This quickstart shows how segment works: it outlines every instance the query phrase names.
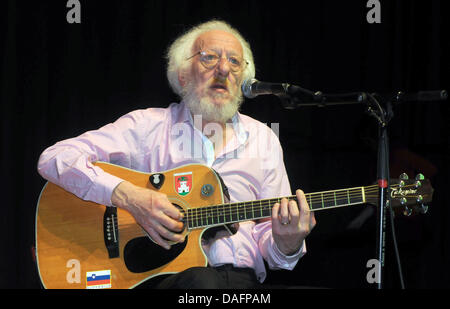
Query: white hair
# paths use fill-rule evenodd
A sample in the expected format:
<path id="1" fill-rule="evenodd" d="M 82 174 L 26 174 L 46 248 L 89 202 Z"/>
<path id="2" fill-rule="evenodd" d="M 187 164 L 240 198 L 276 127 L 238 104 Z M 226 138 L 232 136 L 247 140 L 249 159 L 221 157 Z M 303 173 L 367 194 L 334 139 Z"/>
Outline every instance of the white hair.
<path id="1" fill-rule="evenodd" d="M 218 20 L 212 20 L 193 27 L 175 40 L 169 48 L 166 57 L 168 61 L 167 76 L 169 83 L 175 93 L 182 97 L 184 93 L 182 87 L 179 82 L 179 73 L 186 70 L 191 63 L 187 59 L 192 56 L 192 48 L 196 40 L 202 33 L 214 30 L 220 30 L 228 32 L 235 36 L 241 44 L 243 51 L 243 57 L 248 64 L 242 74 L 242 81 L 256 77 L 255 76 L 255 67 L 252 52 L 250 48 L 250 44 L 246 41 L 238 31 L 224 21 Z"/>

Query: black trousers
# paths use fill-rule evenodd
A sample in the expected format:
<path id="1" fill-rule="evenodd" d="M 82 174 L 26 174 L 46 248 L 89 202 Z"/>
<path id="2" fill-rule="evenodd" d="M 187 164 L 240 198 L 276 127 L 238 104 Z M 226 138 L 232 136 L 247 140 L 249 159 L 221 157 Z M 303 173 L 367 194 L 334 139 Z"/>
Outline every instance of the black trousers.
<path id="1" fill-rule="evenodd" d="M 237 268 L 230 264 L 217 267 L 193 267 L 179 273 L 171 275 L 164 279 L 154 287 L 158 289 L 233 289 L 251 289 L 262 288 L 262 286 L 257 279 L 254 270 L 250 268 Z"/>
<path id="2" fill-rule="evenodd" d="M 159 276 L 141 284 L 135 288 L 140 289 L 323 289 L 323 287 L 317 287 L 277 284 L 263 284 L 259 282 L 253 269 L 249 268 L 237 268 L 230 264 L 217 267 L 194 267 L 173 275 Z"/>

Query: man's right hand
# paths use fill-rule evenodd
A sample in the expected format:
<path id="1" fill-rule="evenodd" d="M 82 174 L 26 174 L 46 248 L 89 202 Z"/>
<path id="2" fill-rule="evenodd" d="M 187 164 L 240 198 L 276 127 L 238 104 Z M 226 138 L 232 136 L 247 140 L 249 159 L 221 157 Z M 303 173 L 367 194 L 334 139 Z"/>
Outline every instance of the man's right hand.
<path id="1" fill-rule="evenodd" d="M 170 249 L 170 245 L 168 241 L 179 242 L 184 242 L 184 235 L 178 233 L 183 230 L 183 223 L 179 221 L 183 218 L 182 213 L 175 206 L 171 204 L 166 195 L 149 189 L 136 186 L 129 182 L 123 180 L 114 190 L 111 199 L 113 205 L 128 211 L 155 242 L 166 249 Z"/>

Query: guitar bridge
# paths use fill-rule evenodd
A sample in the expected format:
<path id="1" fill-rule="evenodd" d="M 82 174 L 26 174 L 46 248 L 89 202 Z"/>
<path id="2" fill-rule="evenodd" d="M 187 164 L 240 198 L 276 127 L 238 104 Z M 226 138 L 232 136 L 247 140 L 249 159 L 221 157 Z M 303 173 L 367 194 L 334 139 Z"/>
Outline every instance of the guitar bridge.
<path id="1" fill-rule="evenodd" d="M 109 258 L 115 258 L 119 257 L 119 235 L 117 215 L 117 209 L 114 207 L 106 207 L 103 219 L 103 223 L 104 239 L 105 245 L 108 252 Z"/>

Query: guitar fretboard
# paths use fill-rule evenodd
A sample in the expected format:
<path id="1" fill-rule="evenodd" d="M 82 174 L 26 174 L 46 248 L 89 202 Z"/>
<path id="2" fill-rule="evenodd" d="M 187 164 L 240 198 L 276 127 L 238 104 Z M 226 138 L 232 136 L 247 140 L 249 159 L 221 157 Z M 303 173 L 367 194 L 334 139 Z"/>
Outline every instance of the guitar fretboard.
<path id="1" fill-rule="evenodd" d="M 187 224 L 189 229 L 203 228 L 207 227 L 263 218 L 271 217 L 272 212 L 272 208 L 275 203 L 280 203 L 283 197 L 276 198 L 234 203 L 215 205 L 196 208 L 188 209 L 184 220 Z M 326 209 L 366 203 L 365 191 L 370 187 L 359 187 L 354 188 L 305 194 L 306 199 L 309 205 L 311 211 L 316 211 Z M 296 195 L 284 197 L 290 200 L 298 201 Z M 369 189 L 373 192 L 372 185 Z"/>

